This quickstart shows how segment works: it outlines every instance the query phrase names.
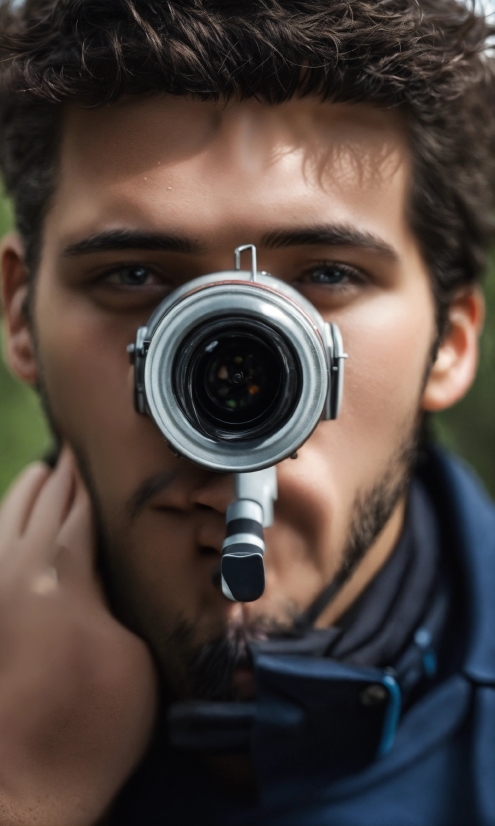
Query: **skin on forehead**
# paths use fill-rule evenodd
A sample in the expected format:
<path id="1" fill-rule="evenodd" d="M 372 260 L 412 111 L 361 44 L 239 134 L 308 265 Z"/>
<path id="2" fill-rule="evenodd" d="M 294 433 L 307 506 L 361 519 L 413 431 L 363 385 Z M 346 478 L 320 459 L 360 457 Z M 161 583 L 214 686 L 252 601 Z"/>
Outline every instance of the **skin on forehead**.
<path id="1" fill-rule="evenodd" d="M 391 240 L 405 243 L 406 225 L 403 212 L 409 165 L 405 130 L 399 114 L 362 104 L 357 106 L 324 104 L 312 98 L 290 101 L 276 107 L 254 101 L 238 103 L 206 103 L 177 98 L 154 98 L 148 99 L 127 98 L 113 106 L 90 110 L 72 107 L 67 110 L 62 151 L 62 168 L 53 217 L 59 237 L 70 238 L 74 233 L 89 232 L 111 221 L 140 221 L 147 227 L 162 227 L 164 222 L 194 237 L 200 224 L 202 232 L 210 234 L 212 243 L 230 233 L 247 231 L 246 218 L 253 224 L 253 203 L 259 228 L 285 223 L 299 223 L 304 215 L 308 224 L 321 222 L 321 212 L 332 199 L 332 217 L 343 223 L 364 222 L 372 233 L 385 213 Z M 190 201 L 194 203 L 193 210 L 184 209 Z"/>
<path id="2" fill-rule="evenodd" d="M 227 621 L 251 620 L 259 615 L 287 621 L 287 611 L 304 609 L 340 568 L 357 496 L 372 489 L 394 461 L 417 418 L 425 372 L 435 334 L 434 305 L 428 273 L 406 219 L 409 167 L 407 136 L 399 114 L 364 105 L 338 105 L 305 98 L 274 106 L 255 101 L 214 103 L 159 97 L 127 99 L 102 109 L 66 108 L 58 185 L 47 219 L 36 291 L 35 312 L 39 358 L 53 417 L 60 431 L 86 461 L 109 540 L 112 573 L 138 619 L 143 635 L 158 646 L 177 616 L 197 625 L 197 643 L 208 639 Z M 213 474 L 172 456 L 152 420 L 136 415 L 132 403 L 133 376 L 125 348 L 165 294 L 159 286 L 125 295 L 105 282 L 104 269 L 129 263 L 155 267 L 170 289 L 198 275 L 232 268 L 234 247 L 251 242 L 259 246 L 259 267 L 295 285 L 325 316 L 340 325 L 348 354 L 343 414 L 337 422 L 322 422 L 294 461 L 287 460 L 278 467 L 279 489 L 275 526 L 267 532 L 267 589 L 261 601 L 244 606 L 229 604 L 211 583 L 225 531 L 225 510 L 233 496 L 232 478 Z M 67 249 L 101 233 L 122 230 L 184 238 L 196 244 L 196 250 L 113 250 L 68 256 Z M 326 617 L 328 622 L 352 600 L 388 556 L 400 532 L 404 502 L 400 503 L 370 553 Z M 363 277 L 343 290 L 311 284 L 305 273 L 324 260 L 355 268 Z M 333 243 L 268 244 L 265 235 L 316 226 L 334 229 Z M 174 480 L 132 520 L 128 507 L 142 483 L 162 472 Z M 370 243 L 335 242 L 344 228 Z M 216 557 L 202 553 L 203 548 L 215 549 Z"/>

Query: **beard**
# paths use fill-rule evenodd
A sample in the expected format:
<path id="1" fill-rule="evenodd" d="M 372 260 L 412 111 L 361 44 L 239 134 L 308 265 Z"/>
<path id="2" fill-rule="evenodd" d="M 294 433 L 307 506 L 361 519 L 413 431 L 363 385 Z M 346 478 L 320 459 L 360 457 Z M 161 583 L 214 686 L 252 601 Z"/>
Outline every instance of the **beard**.
<path id="1" fill-rule="evenodd" d="M 119 560 L 119 543 L 111 536 L 106 524 L 96 485 L 84 452 L 76 444 L 71 444 L 92 501 L 97 527 L 98 541 L 96 564 L 114 615 L 149 645 L 161 678 L 163 698 L 165 702 L 184 697 L 207 700 L 234 700 L 232 685 L 234 671 L 250 663 L 250 644 L 276 638 L 285 639 L 299 637 L 312 626 L 324 609 L 329 605 L 352 575 L 386 525 L 406 490 L 413 474 L 422 437 L 423 415 L 417 412 L 404 431 L 407 435 L 389 460 L 385 469 L 368 489 L 358 491 L 353 502 L 341 565 L 332 580 L 301 615 L 290 603 L 286 606 L 284 622 L 267 615 L 257 615 L 255 619 L 230 621 L 209 641 L 198 646 L 199 624 L 188 622 L 182 615 L 165 617 L 163 610 L 154 612 L 146 600 L 136 592 L 132 576 L 123 572 Z M 38 389 L 56 441 L 58 432 L 46 392 L 42 384 Z"/>
<path id="2" fill-rule="evenodd" d="M 241 667 L 249 667 L 251 661 L 250 644 L 271 639 L 300 638 L 338 594 L 364 558 L 386 525 L 406 491 L 413 474 L 421 441 L 422 417 L 418 416 L 408 432 L 408 436 L 394 453 L 385 470 L 368 490 L 359 491 L 354 500 L 341 564 L 332 580 L 301 615 L 289 602 L 285 607 L 285 620 L 281 621 L 263 613 L 250 620 L 245 618 L 229 621 L 206 643 L 198 644 L 199 623 L 190 623 L 181 615 L 165 617 L 164 608 L 154 611 L 137 592 L 132 579 L 119 571 L 119 545 L 108 534 L 94 484 L 83 456 L 78 454 L 79 463 L 92 498 L 99 528 L 99 571 L 116 617 L 145 640 L 151 648 L 161 679 L 163 702 L 167 703 L 180 698 L 225 701 L 236 699 L 233 683 L 234 672 Z"/>
<path id="3" fill-rule="evenodd" d="M 276 638 L 282 639 L 299 638 L 312 627 L 322 612 L 333 600 L 352 575 L 386 525 L 406 491 L 414 471 L 421 441 L 422 420 L 419 416 L 407 439 L 395 453 L 386 470 L 369 490 L 358 494 L 354 500 L 347 540 L 340 567 L 330 583 L 325 587 L 302 614 L 297 613 L 289 606 L 286 613 L 291 618 L 283 624 L 268 616 L 257 616 L 253 622 L 243 621 L 231 622 L 223 634 L 210 642 L 195 648 L 192 643 L 196 630 L 194 624 L 179 622 L 172 631 L 172 643 L 187 653 L 187 683 L 184 687 L 186 695 L 196 699 L 213 700 L 233 700 L 232 682 L 235 669 L 250 664 L 250 644 Z"/>

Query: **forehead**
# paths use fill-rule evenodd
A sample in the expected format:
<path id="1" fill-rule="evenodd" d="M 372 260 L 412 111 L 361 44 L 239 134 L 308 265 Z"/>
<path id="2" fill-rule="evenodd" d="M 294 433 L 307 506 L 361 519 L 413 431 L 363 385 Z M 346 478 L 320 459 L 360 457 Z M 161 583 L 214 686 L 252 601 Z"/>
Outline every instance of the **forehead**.
<path id="1" fill-rule="evenodd" d="M 104 108 L 90 110 L 70 105 L 66 110 L 63 130 L 60 183 L 55 202 L 58 225 L 70 234 L 74 223 L 90 225 L 122 221 L 151 224 L 180 220 L 182 229 L 187 222 L 202 220 L 212 228 L 226 221 L 242 224 L 254 208 L 260 224 L 297 214 L 305 213 L 308 221 L 321 219 L 321 209 L 331 204 L 340 221 L 352 221 L 385 210 L 402 216 L 408 165 L 407 135 L 400 113 L 381 110 L 366 104 L 335 104 L 310 98 L 272 105 L 253 100 L 241 102 L 202 102 L 179 97 L 155 96 L 146 98 L 127 98 Z"/>

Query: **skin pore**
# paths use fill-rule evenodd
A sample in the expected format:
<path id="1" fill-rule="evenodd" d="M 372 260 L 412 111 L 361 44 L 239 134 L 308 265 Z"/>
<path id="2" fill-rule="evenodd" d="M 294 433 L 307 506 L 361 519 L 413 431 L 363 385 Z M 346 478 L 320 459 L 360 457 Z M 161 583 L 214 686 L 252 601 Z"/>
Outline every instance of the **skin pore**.
<path id="1" fill-rule="evenodd" d="M 188 667 L 194 653 L 219 636 L 240 640 L 247 628 L 258 632 L 290 625 L 342 568 L 360 512 L 365 524 L 380 492 L 380 520 L 368 534 L 369 548 L 339 594 L 317 622 L 323 626 L 332 623 L 352 603 L 389 556 L 400 534 L 404 514 L 405 484 L 420 411 L 442 409 L 460 398 L 471 383 L 476 365 L 476 336 L 482 320 L 482 301 L 476 293 L 461 295 L 451 309 L 449 330 L 425 383 L 436 333 L 434 302 L 428 273 L 406 219 L 410 160 L 406 132 L 399 114 L 361 104 L 353 106 L 298 99 L 275 107 L 256 101 L 214 103 L 156 96 L 144 99 L 128 98 L 102 109 L 66 108 L 57 190 L 47 215 L 33 301 L 34 337 L 21 311 L 28 287 L 20 244 L 12 238 L 4 248 L 3 267 L 11 365 L 25 381 L 42 383 L 56 431 L 76 452 L 100 521 L 107 574 L 119 615 L 149 642 L 173 693 L 191 693 Z M 173 457 L 153 421 L 134 412 L 132 397 L 133 376 L 125 348 L 170 290 L 199 275 L 231 268 L 235 246 L 256 243 L 260 268 L 292 284 L 314 303 L 324 317 L 339 324 L 349 356 L 342 416 L 335 422 L 322 422 L 294 460 L 281 463 L 274 526 L 267 531 L 266 592 L 258 602 L 243 605 L 228 603 L 214 582 L 224 536 L 224 512 L 233 498 L 232 480 Z M 249 694 L 239 676 L 238 695 Z"/>

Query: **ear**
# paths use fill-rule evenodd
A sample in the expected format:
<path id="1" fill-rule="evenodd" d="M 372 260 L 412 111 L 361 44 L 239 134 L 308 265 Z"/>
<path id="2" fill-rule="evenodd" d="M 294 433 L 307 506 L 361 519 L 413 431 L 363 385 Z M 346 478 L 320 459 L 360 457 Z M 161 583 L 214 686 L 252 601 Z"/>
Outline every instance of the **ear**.
<path id="1" fill-rule="evenodd" d="M 462 399 L 473 383 L 478 365 L 478 339 L 483 326 L 485 305 L 481 291 L 477 288 L 456 297 L 449 308 L 447 334 L 440 345 L 436 359 L 431 369 L 423 395 L 422 407 L 424 411 L 437 412 L 446 409 Z"/>
<path id="2" fill-rule="evenodd" d="M 28 310 L 28 294 L 29 290 L 28 271 L 26 266 L 23 247 L 20 237 L 14 233 L 10 233 L 4 238 L 0 247 L 1 281 L 1 294 L 4 318 L 5 346 L 7 360 L 12 370 L 23 381 L 32 385 L 36 384 L 38 376 L 35 354 L 34 343 Z"/>

